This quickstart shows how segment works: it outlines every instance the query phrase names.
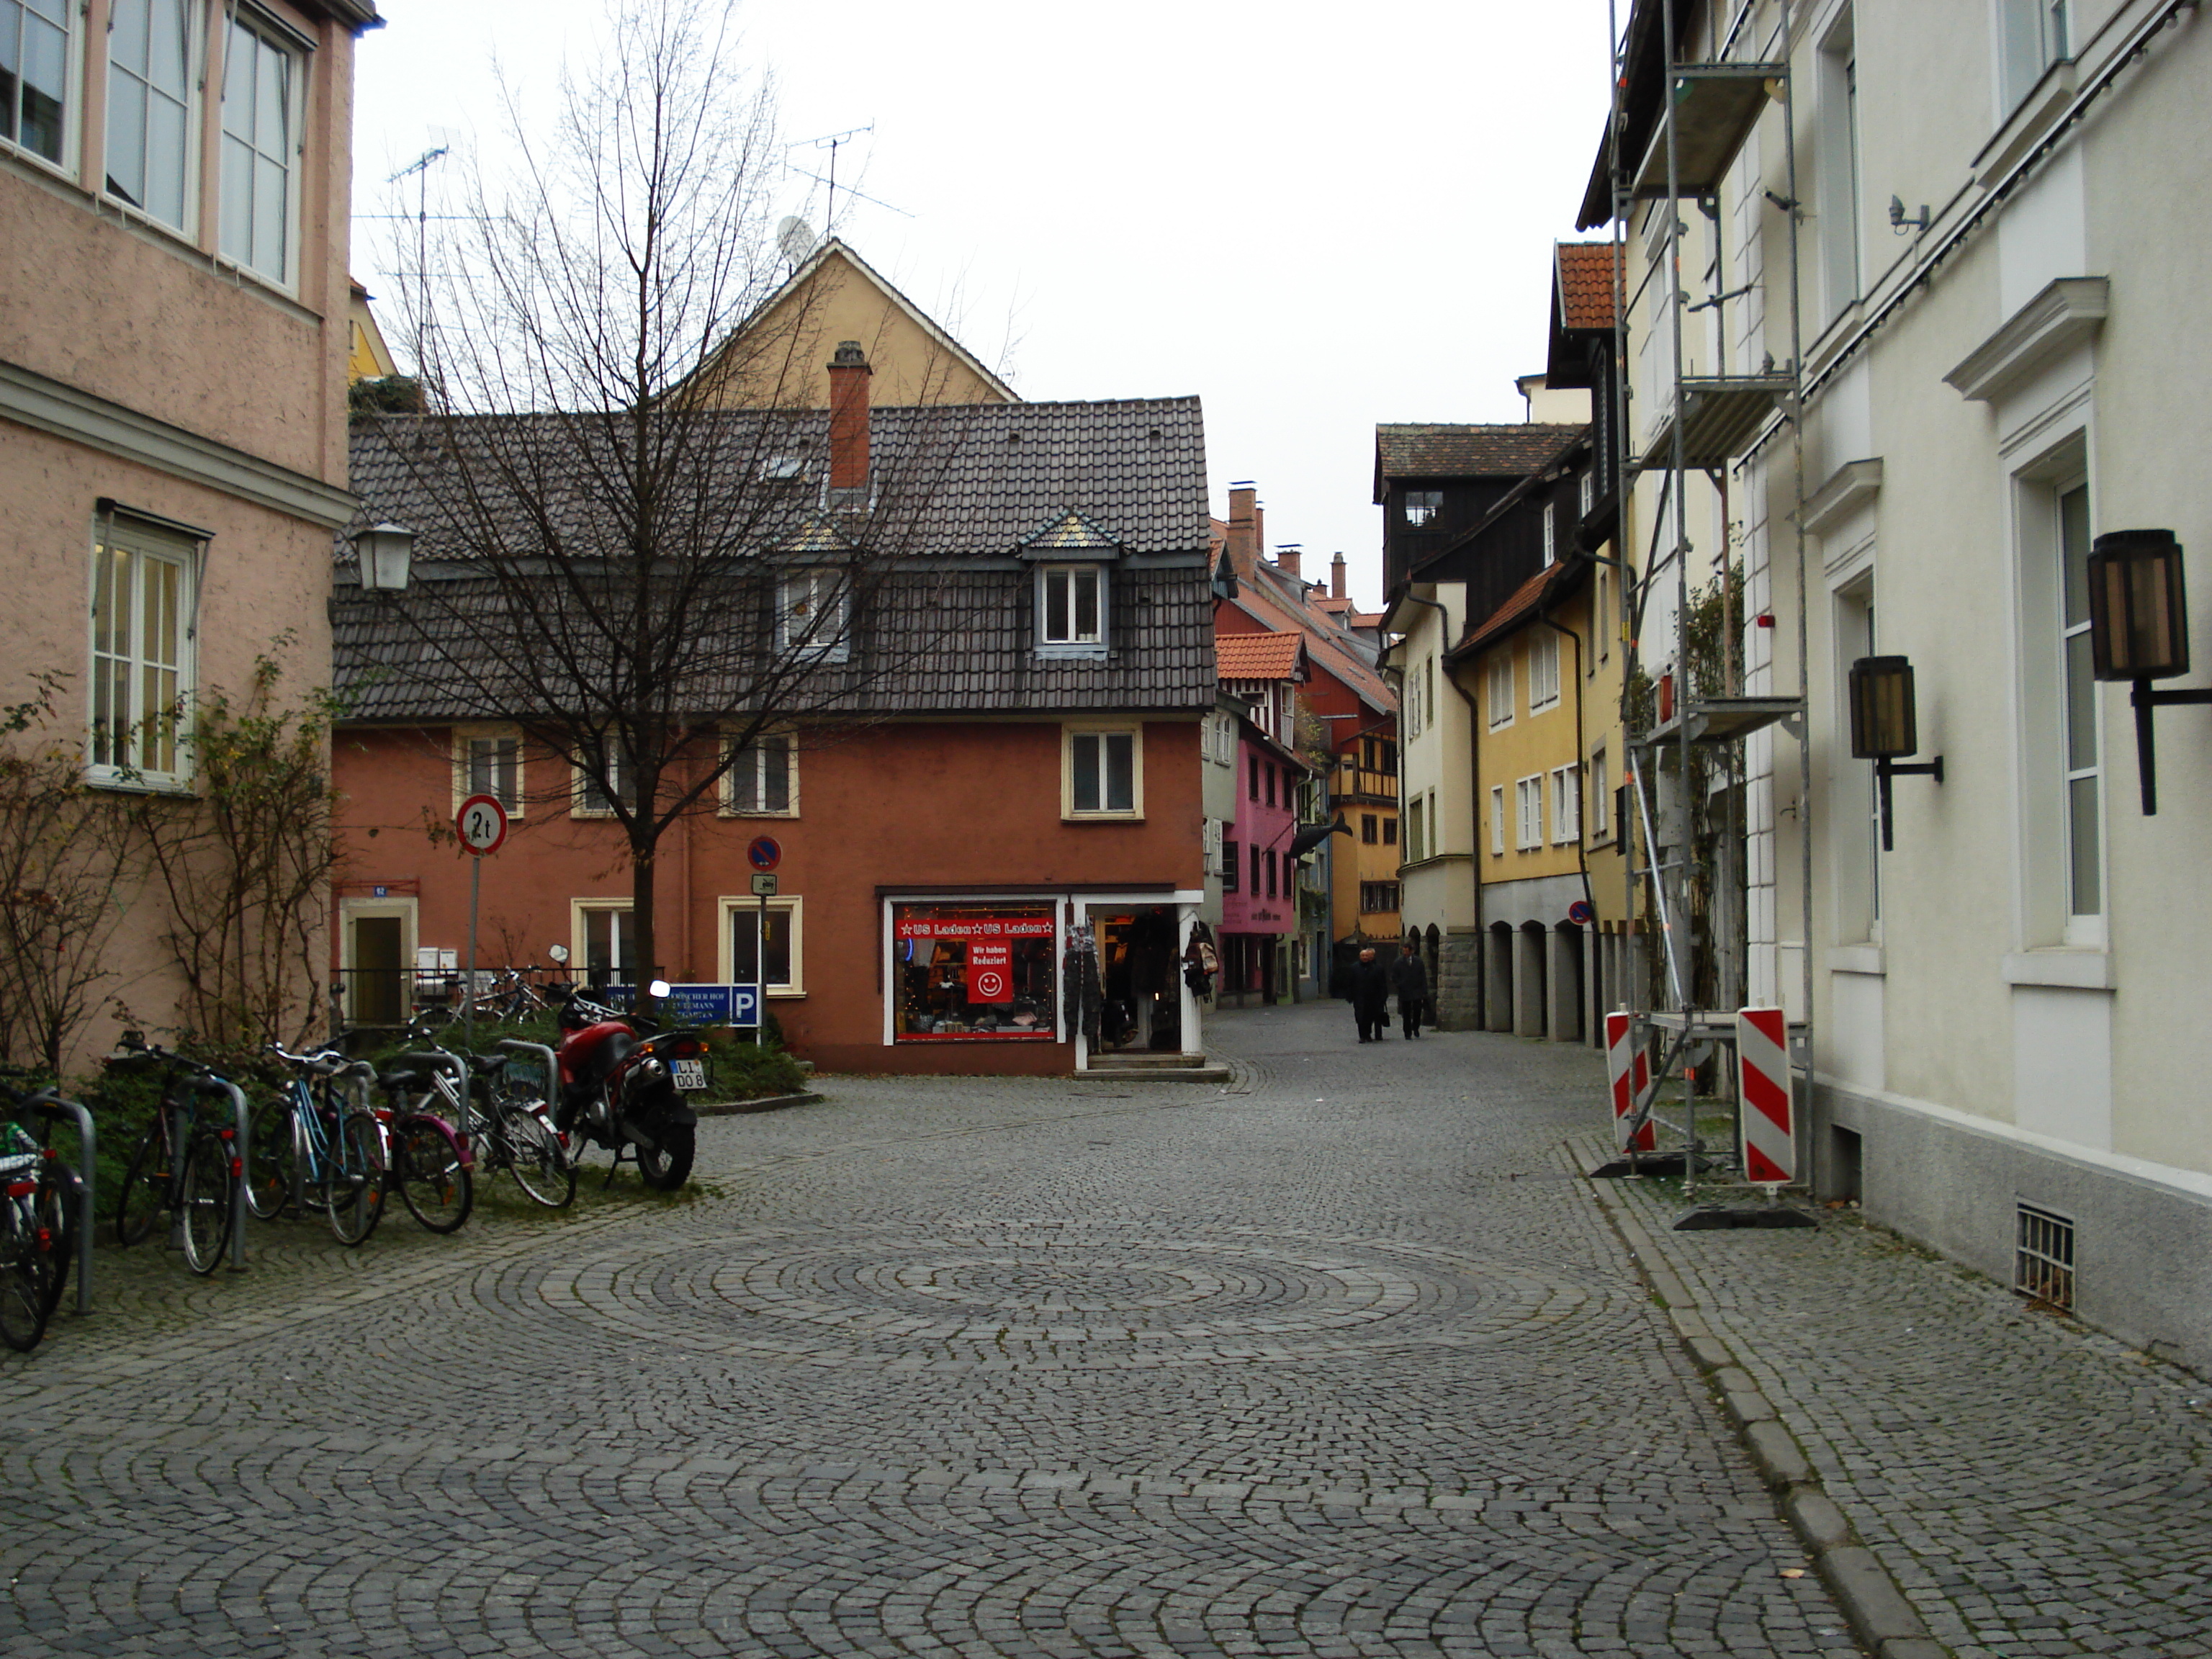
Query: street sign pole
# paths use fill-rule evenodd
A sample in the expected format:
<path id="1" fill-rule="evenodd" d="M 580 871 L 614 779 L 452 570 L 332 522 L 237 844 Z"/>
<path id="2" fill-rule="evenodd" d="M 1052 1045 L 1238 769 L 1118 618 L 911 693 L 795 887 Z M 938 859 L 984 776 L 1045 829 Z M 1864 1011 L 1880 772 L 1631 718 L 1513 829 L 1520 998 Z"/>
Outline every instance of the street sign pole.
<path id="1" fill-rule="evenodd" d="M 482 861 L 502 844 L 509 828 L 506 811 L 495 795 L 476 793 L 462 803 L 455 819 L 456 832 L 463 848 L 472 857 L 468 940 L 463 991 L 464 1048 L 473 1048 L 473 1011 L 477 943 Z"/>
<path id="2" fill-rule="evenodd" d="M 757 867 L 750 878 L 753 892 L 759 899 L 757 923 L 755 1026 L 757 1045 L 764 1041 L 766 1024 L 766 940 L 769 898 L 777 892 L 778 877 Z M 773 863 L 778 852 L 772 842 L 757 841 L 749 853 L 757 866 L 763 862 L 762 849 L 764 842 L 769 854 L 767 862 Z"/>
<path id="3" fill-rule="evenodd" d="M 483 859 L 479 856 L 471 858 L 471 900 L 467 957 L 464 981 L 463 999 L 464 1048 L 473 1051 L 473 1017 L 475 976 L 477 950 L 480 889 Z"/>

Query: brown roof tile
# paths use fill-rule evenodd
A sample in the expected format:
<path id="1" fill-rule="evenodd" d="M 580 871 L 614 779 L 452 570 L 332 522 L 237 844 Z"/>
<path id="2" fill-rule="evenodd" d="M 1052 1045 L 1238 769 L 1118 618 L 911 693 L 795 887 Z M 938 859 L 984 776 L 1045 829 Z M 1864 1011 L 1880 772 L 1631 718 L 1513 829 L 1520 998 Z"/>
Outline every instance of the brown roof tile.
<path id="1" fill-rule="evenodd" d="M 1376 427 L 1378 473 L 1383 478 L 1519 478 L 1547 465 L 1585 429 L 1582 425 L 1524 422 L 1511 424 L 1382 424 Z"/>
<path id="2" fill-rule="evenodd" d="M 1218 635 L 1216 641 L 1217 677 L 1224 682 L 1289 678 L 1298 670 L 1303 655 L 1304 636 L 1297 632 Z"/>
<path id="3" fill-rule="evenodd" d="M 1616 246 L 1610 242 L 1556 244 L 1558 295 L 1562 328 L 1570 331 L 1607 331 L 1614 326 L 1615 272 L 1620 264 Z"/>

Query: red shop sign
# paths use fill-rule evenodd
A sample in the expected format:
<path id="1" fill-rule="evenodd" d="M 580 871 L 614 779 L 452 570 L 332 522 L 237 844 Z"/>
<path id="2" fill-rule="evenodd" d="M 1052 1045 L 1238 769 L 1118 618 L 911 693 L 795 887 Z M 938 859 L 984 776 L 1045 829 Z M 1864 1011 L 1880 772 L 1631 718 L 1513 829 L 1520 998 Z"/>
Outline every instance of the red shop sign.
<path id="1" fill-rule="evenodd" d="M 1054 936 L 1054 924 L 1051 915 L 969 918 L 902 917 L 895 924 L 895 936 L 900 939 L 928 939 L 957 940 L 982 940 Z"/>
<path id="2" fill-rule="evenodd" d="M 1013 999 L 1012 979 L 1012 943 L 1003 940 L 971 942 L 968 947 L 966 968 L 967 1000 L 972 1005 L 1011 1003 Z"/>

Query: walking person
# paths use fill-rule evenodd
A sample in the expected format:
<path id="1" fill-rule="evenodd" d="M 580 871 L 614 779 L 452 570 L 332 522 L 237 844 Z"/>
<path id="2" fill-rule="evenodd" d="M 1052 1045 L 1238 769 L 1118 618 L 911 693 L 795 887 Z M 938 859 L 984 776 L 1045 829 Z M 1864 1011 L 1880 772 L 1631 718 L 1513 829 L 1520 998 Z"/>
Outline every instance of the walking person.
<path id="1" fill-rule="evenodd" d="M 1401 957 L 1390 967 L 1389 980 L 1398 996 L 1405 1039 L 1418 1038 L 1427 1002 L 1428 990 L 1425 965 L 1413 941 L 1402 942 Z M 1382 1023 L 1387 1028 L 1387 1008 Z"/>
<path id="2" fill-rule="evenodd" d="M 1378 960 L 1372 946 L 1361 949 L 1351 975 L 1351 994 L 1361 1043 L 1381 1040 L 1389 1025 L 1389 1000 L 1391 981 L 1389 969 Z"/>

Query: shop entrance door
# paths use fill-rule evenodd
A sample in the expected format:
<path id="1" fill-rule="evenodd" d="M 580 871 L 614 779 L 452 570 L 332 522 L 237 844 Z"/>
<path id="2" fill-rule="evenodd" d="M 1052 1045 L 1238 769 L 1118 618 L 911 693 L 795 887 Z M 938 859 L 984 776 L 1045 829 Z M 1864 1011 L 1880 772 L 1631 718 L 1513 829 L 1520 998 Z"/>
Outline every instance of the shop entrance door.
<path id="1" fill-rule="evenodd" d="M 1100 1022 L 1099 1052 L 1179 1052 L 1182 1049 L 1178 907 L 1170 904 L 1093 910 L 1090 915 L 1096 930 L 1104 1002 Z"/>

